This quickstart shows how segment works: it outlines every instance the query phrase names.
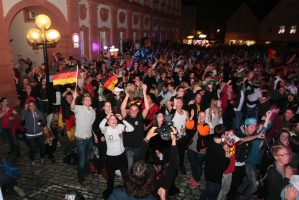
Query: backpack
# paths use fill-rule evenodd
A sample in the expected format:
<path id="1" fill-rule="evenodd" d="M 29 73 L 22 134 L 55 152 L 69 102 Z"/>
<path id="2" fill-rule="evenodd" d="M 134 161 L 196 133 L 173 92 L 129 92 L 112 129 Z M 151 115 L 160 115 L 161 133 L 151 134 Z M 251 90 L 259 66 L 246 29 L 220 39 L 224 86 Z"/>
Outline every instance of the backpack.
<path id="1" fill-rule="evenodd" d="M 18 178 L 21 174 L 19 170 L 17 169 L 13 163 L 9 162 L 5 162 L 2 164 L 0 164 L 0 168 L 1 166 L 7 174 L 14 178 Z"/>

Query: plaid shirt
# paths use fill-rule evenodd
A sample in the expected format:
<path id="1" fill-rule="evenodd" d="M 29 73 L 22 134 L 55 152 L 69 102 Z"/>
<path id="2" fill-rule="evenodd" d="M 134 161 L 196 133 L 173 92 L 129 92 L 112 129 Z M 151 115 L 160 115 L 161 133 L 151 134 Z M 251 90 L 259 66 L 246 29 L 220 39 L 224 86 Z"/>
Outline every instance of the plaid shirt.
<path id="1" fill-rule="evenodd" d="M 92 125 L 95 120 L 95 112 L 92 107 L 88 107 L 91 109 L 89 111 L 86 106 L 78 105 L 76 105 L 74 110 L 72 110 L 75 114 L 76 120 L 76 124 L 75 137 L 84 138 L 90 138 L 92 135 Z"/>

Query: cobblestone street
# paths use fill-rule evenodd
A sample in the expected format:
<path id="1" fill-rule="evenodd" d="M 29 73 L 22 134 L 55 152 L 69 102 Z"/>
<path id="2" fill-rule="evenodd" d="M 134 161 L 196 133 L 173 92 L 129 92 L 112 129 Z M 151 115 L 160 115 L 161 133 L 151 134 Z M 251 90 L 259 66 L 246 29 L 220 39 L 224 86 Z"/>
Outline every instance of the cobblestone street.
<path id="1" fill-rule="evenodd" d="M 4 195 L 4 200 L 28 199 L 47 200 L 53 200 L 55 199 L 60 200 L 63 198 L 67 191 L 74 189 L 80 192 L 87 199 L 103 199 L 102 193 L 106 188 L 106 182 L 100 182 L 95 174 L 92 180 L 86 181 L 91 183 L 91 187 L 85 189 L 81 187 L 77 180 L 77 172 L 74 166 L 63 163 L 63 146 L 57 148 L 55 155 L 56 159 L 56 163 L 51 163 L 45 156 L 45 165 L 41 166 L 39 162 L 37 167 L 32 167 L 30 163 L 28 154 L 29 150 L 24 142 L 20 142 L 22 154 L 20 158 L 12 156 L 7 157 L 9 161 L 13 161 L 20 170 L 22 174 L 18 180 L 19 186 L 23 189 L 26 194 L 26 198 L 20 198 L 11 188 Z M 176 186 L 180 189 L 180 193 L 170 199 L 182 199 L 186 200 L 193 199 L 198 199 L 204 186 L 204 182 L 202 179 L 200 186 L 195 189 L 190 189 L 185 182 L 186 178 L 190 176 L 190 171 L 187 171 L 187 176 L 179 174 L 176 180 Z M 0 155 L 4 157 L 9 150 L 8 145 L 0 145 Z M 121 185 L 121 182 L 117 178 L 114 185 Z M 186 163 L 188 170 L 189 168 L 189 162 Z M 40 153 L 37 153 L 36 159 Z"/>
<path id="2" fill-rule="evenodd" d="M 67 191 L 75 189 L 84 195 L 85 199 L 98 200 L 103 199 L 102 193 L 106 188 L 106 182 L 100 182 L 97 175 L 94 175 L 92 180 L 86 180 L 91 183 L 91 186 L 83 189 L 77 180 L 77 172 L 74 165 L 68 165 L 63 162 L 64 153 L 63 152 L 64 147 L 62 146 L 57 148 L 55 155 L 56 163 L 53 163 L 45 157 L 45 163 L 43 166 L 37 161 L 38 166 L 32 167 L 29 160 L 29 149 L 25 142 L 20 141 L 21 151 L 21 157 L 17 158 L 11 154 L 8 158 L 6 154 L 9 150 L 8 145 L 0 145 L 0 156 L 7 157 L 7 161 L 12 161 L 22 173 L 18 181 L 19 186 L 24 190 L 26 197 L 21 199 L 14 190 L 10 189 L 5 193 L 3 195 L 5 200 L 16 200 L 18 199 L 29 200 L 33 199 L 38 200 L 62 200 Z M 205 186 L 204 175 L 202 175 L 199 186 L 192 190 L 185 181 L 191 176 L 190 166 L 186 153 L 185 160 L 185 164 L 188 170 L 186 176 L 179 173 L 175 180 L 175 185 L 181 190 L 176 196 L 172 196 L 169 200 L 198 200 Z M 117 186 L 123 183 L 116 177 L 114 185 Z M 36 158 L 40 155 L 37 151 Z M 252 196 L 251 200 L 257 199 Z M 240 197 L 237 199 L 241 199 L 241 195 Z"/>

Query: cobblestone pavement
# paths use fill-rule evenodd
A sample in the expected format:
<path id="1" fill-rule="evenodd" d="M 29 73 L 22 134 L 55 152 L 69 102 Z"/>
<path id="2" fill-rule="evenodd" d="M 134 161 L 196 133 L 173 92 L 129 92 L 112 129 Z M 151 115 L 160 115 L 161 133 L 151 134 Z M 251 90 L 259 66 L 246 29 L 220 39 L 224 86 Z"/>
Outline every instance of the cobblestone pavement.
<path id="1" fill-rule="evenodd" d="M 20 170 L 22 174 L 18 180 L 19 186 L 23 189 L 26 194 L 26 198 L 20 198 L 11 188 L 3 195 L 5 200 L 11 200 L 24 199 L 29 200 L 33 199 L 40 200 L 62 200 L 67 191 L 75 189 L 81 193 L 85 198 L 94 200 L 103 199 L 102 193 L 106 188 L 106 183 L 99 181 L 97 176 L 95 175 L 92 180 L 86 181 L 91 183 L 91 187 L 85 189 L 81 187 L 77 180 L 77 172 L 74 166 L 63 163 L 63 145 L 57 148 L 55 155 L 56 159 L 56 163 L 51 163 L 49 159 L 45 159 L 45 163 L 43 166 L 37 162 L 40 166 L 33 167 L 30 165 L 29 156 L 29 151 L 28 147 L 24 142 L 20 142 L 21 150 L 22 154 L 20 158 L 17 158 L 13 156 L 10 156 L 6 159 L 15 163 L 15 164 Z M 175 180 L 175 185 L 181 190 L 177 195 L 170 198 L 172 200 L 198 200 L 205 186 L 204 176 L 203 175 L 200 181 L 200 185 L 194 189 L 189 188 L 185 180 L 190 177 L 191 170 L 187 171 L 187 175 L 179 174 Z M 9 150 L 8 145 L 0 145 L 0 156 L 7 156 L 6 154 Z M 116 179 L 114 185 L 120 185 L 122 184 L 120 180 Z M 186 166 L 188 170 L 190 166 L 186 155 Z M 37 153 L 36 159 L 40 153 Z"/>

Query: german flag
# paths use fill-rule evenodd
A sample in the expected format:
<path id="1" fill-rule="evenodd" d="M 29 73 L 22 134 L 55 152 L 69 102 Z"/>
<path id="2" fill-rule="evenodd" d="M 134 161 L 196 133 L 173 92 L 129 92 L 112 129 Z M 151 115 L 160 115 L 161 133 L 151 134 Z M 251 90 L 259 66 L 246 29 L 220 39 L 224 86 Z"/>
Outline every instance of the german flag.
<path id="1" fill-rule="evenodd" d="M 61 71 L 52 76 L 53 84 L 54 85 L 63 85 L 73 83 L 75 83 L 77 79 L 77 70 L 74 66 L 74 68 L 69 68 Z"/>
<path id="2" fill-rule="evenodd" d="M 164 64 L 165 64 L 167 60 L 166 59 L 163 55 L 160 55 L 160 57 L 159 61 L 163 63 Z"/>
<path id="3" fill-rule="evenodd" d="M 268 54 L 268 58 L 273 59 L 277 59 L 276 55 L 276 51 L 274 49 L 270 48 L 269 47 Z"/>
<path id="4" fill-rule="evenodd" d="M 58 120 L 58 126 L 65 128 L 65 130 L 67 134 L 70 141 L 73 141 L 75 138 L 75 129 L 76 125 L 75 121 L 75 117 L 73 113 L 71 115 L 67 116 L 66 115 L 64 121 L 63 118 L 63 110 L 62 106 L 60 106 Z M 65 123 L 65 127 L 64 125 L 63 123 Z"/>
<path id="5" fill-rule="evenodd" d="M 115 76 L 111 76 L 107 78 L 103 81 L 103 86 L 107 89 L 111 91 L 113 91 L 115 87 L 116 83 L 117 85 L 118 79 L 117 75 L 113 75 Z"/>

